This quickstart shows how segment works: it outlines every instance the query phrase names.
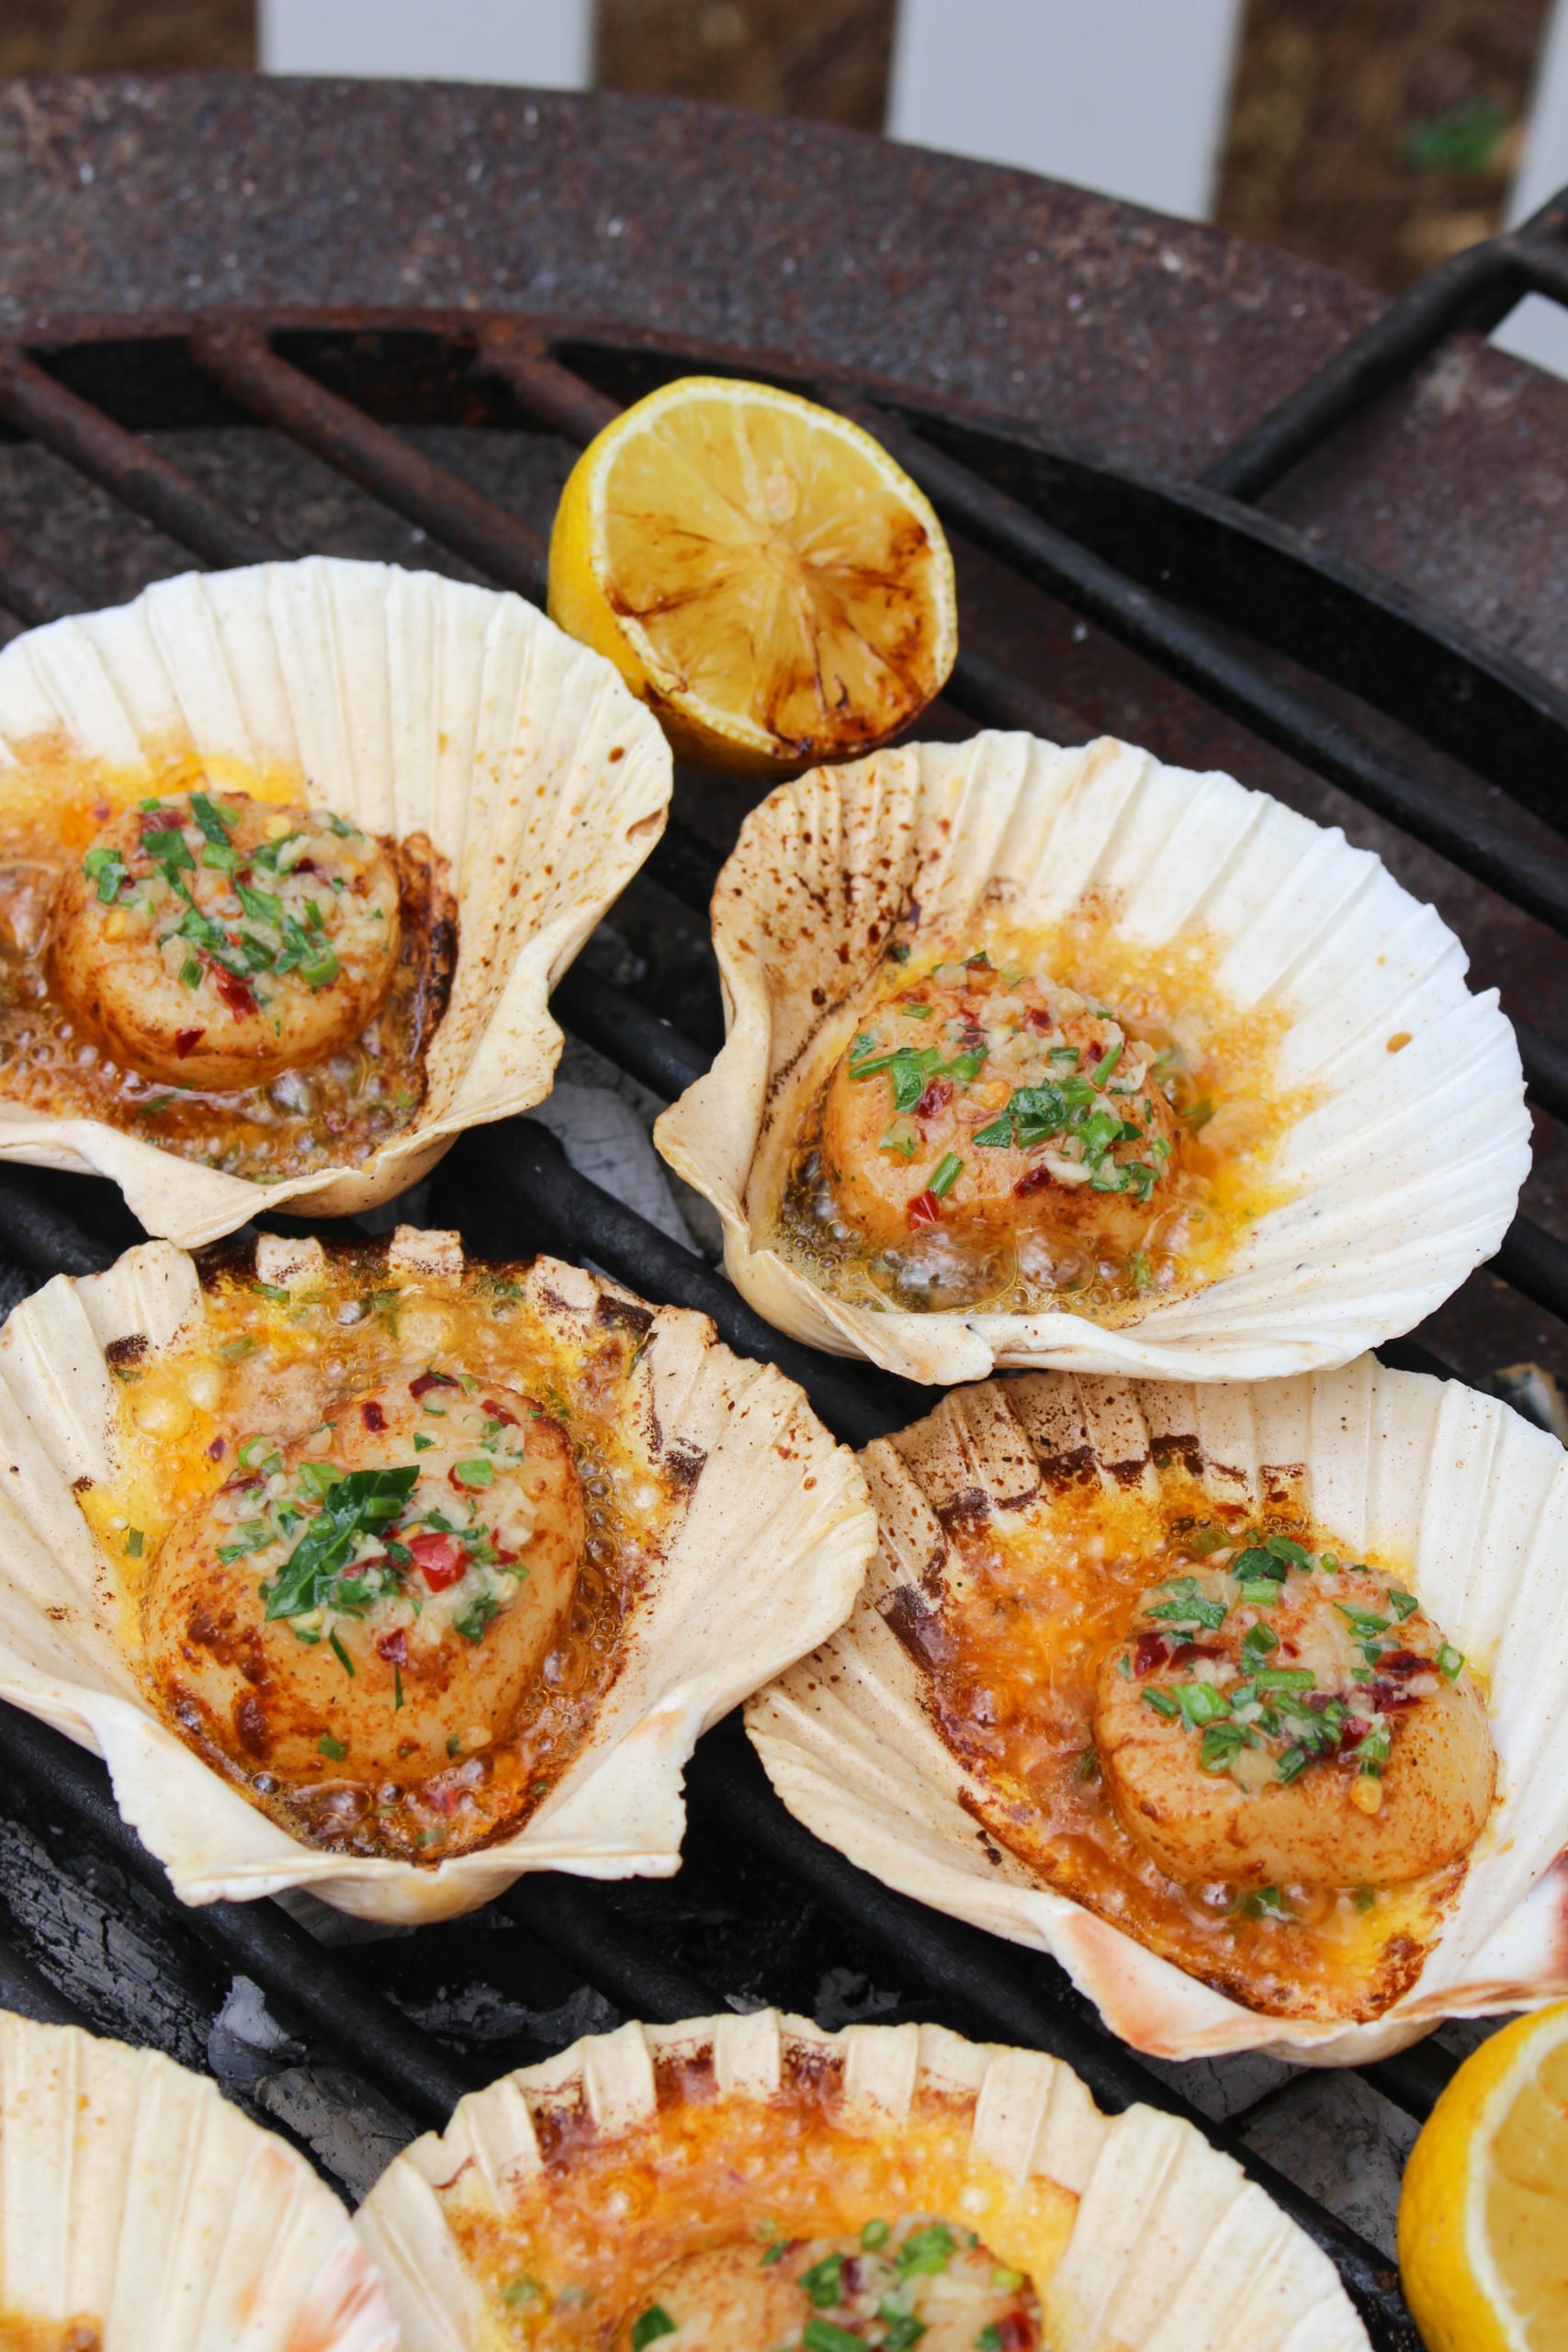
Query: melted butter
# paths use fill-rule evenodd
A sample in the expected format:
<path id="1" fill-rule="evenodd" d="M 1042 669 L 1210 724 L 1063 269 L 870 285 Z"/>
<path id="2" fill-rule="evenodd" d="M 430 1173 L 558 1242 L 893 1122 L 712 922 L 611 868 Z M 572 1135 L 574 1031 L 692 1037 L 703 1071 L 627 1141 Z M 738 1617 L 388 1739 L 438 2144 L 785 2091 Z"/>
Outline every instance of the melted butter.
<path id="1" fill-rule="evenodd" d="M 852 2236 L 870 2220 L 932 2212 L 976 2233 L 1003 2263 L 1026 2274 L 1043 2296 L 1070 2236 L 1077 2198 L 1042 2177 L 1019 2181 L 968 2155 L 974 2102 L 920 2092 L 909 2115 L 878 2137 L 840 2112 L 836 2070 L 800 2075 L 774 2098 L 715 2097 L 711 2075 L 692 2078 L 664 2059 L 658 2119 L 602 2139 L 577 2109 L 556 2123 L 547 2109 L 534 2118 L 547 2168 L 533 2179 L 517 2172 L 506 2209 L 492 2206 L 474 2168 L 465 2167 L 442 2201 L 465 2262 L 487 2292 L 488 2344 L 598 2347 L 647 2301 L 649 2285 L 671 2263 L 696 2249 L 752 2234 L 761 2254 L 776 2238 Z"/>
<path id="2" fill-rule="evenodd" d="M 894 1613 L 892 1622 L 929 1675 L 936 1722 L 949 1747 L 991 1791 L 980 1812 L 989 1832 L 1048 1883 L 1215 1989 L 1262 2013 L 1327 2020 L 1375 2018 L 1410 1986 L 1465 1874 L 1462 1862 L 1390 1890 L 1280 1889 L 1289 1917 L 1256 1916 L 1243 1889 L 1221 1883 L 1194 1888 L 1168 1878 L 1126 1836 L 1100 1777 L 1092 1743 L 1096 1676 L 1103 1655 L 1124 1638 L 1142 1593 L 1168 1576 L 1192 1572 L 1180 1538 L 1196 1524 L 1224 1524 L 1236 1542 L 1255 1518 L 1218 1507 L 1206 1490 L 1166 1472 L 1160 1499 L 1085 1487 L 1053 1493 L 1000 1526 L 993 1520 L 949 1531 L 957 1570 L 940 1612 L 928 1620 Z M 1289 1531 L 1311 1549 L 1358 1558 L 1403 1585 L 1410 1564 L 1351 1551 L 1332 1533 L 1292 1524 Z"/>
<path id="3" fill-rule="evenodd" d="M 111 1443 L 116 1475 L 79 1496 L 79 1505 L 113 1567 L 118 1634 L 134 1670 L 141 1674 L 142 1600 L 163 1542 L 179 1519 L 205 1504 L 231 1474 L 245 1436 L 305 1437 L 343 1397 L 379 1386 L 435 1356 L 444 1369 L 514 1387 L 534 1397 L 566 1426 L 584 1491 L 589 1537 L 568 1622 L 518 1715 L 483 1752 L 464 1755 L 433 1781 L 390 1795 L 340 1780 L 277 1787 L 264 1774 L 241 1782 L 253 1801 L 310 1843 L 335 1849 L 436 1861 L 515 1832 L 576 1754 L 621 1666 L 623 1624 L 682 1503 L 629 1430 L 627 1378 L 640 1342 L 635 1330 L 606 1326 L 587 1347 L 568 1345 L 525 1313 L 517 1284 L 492 1269 L 467 1268 L 458 1284 L 395 1271 L 368 1252 L 365 1260 L 336 1259 L 330 1282 L 299 1285 L 281 1296 L 232 1272 L 211 1280 L 200 1329 L 153 1363 L 119 1366 L 120 1403 Z M 212 1753 L 206 1759 L 231 1780 L 240 1777 L 230 1758 Z"/>
<path id="4" fill-rule="evenodd" d="M 928 940 L 910 933 L 908 962 L 886 961 L 861 1001 L 836 1018 L 798 1148 L 786 1170 L 775 1238 L 839 1296 L 863 1307 L 919 1309 L 930 1304 L 888 1253 L 874 1253 L 833 1219 L 831 1200 L 813 1165 L 823 1088 L 838 1057 L 878 1007 L 946 956 L 959 960 L 982 947 L 997 967 L 1040 971 L 1111 1012 L 1139 1040 L 1176 1054 L 1176 1108 L 1186 1115 L 1174 1166 L 1150 1204 L 1138 1241 L 1138 1256 L 1108 1246 L 1067 1284 L 1057 1286 L 1023 1269 L 1016 1250 L 997 1250 L 994 1235 L 970 1242 L 955 1227 L 948 1243 L 955 1262 L 969 1259 L 969 1277 L 946 1283 L 942 1305 L 994 1313 L 1035 1313 L 1066 1307 L 1109 1326 L 1134 1321 L 1151 1305 L 1205 1287 L 1225 1272 L 1252 1225 L 1292 1196 L 1276 1170 L 1283 1137 L 1319 1099 L 1312 1089 L 1285 1090 L 1276 1082 L 1280 1046 L 1293 1012 L 1274 999 L 1245 1010 L 1227 998 L 1216 977 L 1226 944 L 1201 928 L 1156 947 L 1129 938 L 1117 926 L 1115 909 L 1095 897 L 1053 926 L 983 922 L 963 937 Z M 1049 1195 L 1034 1195 L 1034 1216 L 1048 1219 Z"/>

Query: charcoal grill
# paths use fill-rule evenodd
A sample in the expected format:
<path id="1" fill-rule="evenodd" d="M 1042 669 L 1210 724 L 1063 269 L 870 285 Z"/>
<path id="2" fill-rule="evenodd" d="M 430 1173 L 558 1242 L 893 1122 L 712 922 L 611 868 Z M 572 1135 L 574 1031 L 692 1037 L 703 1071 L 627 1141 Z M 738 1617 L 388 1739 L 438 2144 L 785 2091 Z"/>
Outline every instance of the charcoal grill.
<path id="1" fill-rule="evenodd" d="M 156 574 L 322 546 L 451 569 L 540 597 L 549 508 L 572 451 L 630 396 L 692 368 L 770 378 L 854 412 L 890 444 L 942 511 L 958 550 L 965 650 L 930 727 L 1020 726 L 1071 742 L 1109 725 L 1171 758 L 1226 765 L 1368 842 L 1450 919 L 1517 1018 L 1539 1130 L 1533 1194 L 1490 1269 L 1387 1360 L 1488 1384 L 1506 1355 L 1562 1359 L 1568 1249 L 1550 1227 L 1568 1118 L 1568 658 L 1551 669 L 1568 597 L 1550 519 L 1568 459 L 1568 395 L 1474 345 L 1528 291 L 1568 301 L 1568 199 L 1449 263 L 1388 309 L 1319 272 L 1039 182 L 829 133 L 633 101 L 190 80 L 21 86 L 0 103 L 0 198 L 11 227 L 0 300 L 0 606 L 17 628 L 119 598 Z M 1248 2129 L 1282 2069 L 1156 2068 L 1110 2039 L 1056 1967 L 886 1891 L 792 1822 L 730 1721 L 704 1741 L 693 1767 L 687 1866 L 661 1886 L 531 1878 L 475 1918 L 375 1941 L 325 1940 L 271 1902 L 186 1911 L 113 1806 L 101 1766 L 30 1718 L 0 1707 L 0 2000 L 36 2017 L 88 2021 L 205 2064 L 341 2179 L 363 2171 L 333 2126 L 333 2101 L 384 2143 L 443 2120 L 464 2090 L 617 2014 L 665 2020 L 761 2000 L 942 2022 L 1063 2056 L 1109 2108 L 1142 2098 L 1183 2114 L 1239 2159 L 1330 2254 L 1385 2352 L 1416 2343 L 1387 2257 L 1248 2145 Z M 929 1407 L 929 1393 L 814 1353 L 763 1325 L 714 1270 L 572 1170 L 547 1129 L 526 1118 L 468 1136 L 437 1171 L 427 1213 L 481 1252 L 587 1257 L 648 1296 L 707 1311 L 731 1346 L 780 1363 L 854 1444 Z M 719 1030 L 703 913 L 747 791 L 682 776 L 667 839 L 553 1001 L 567 1032 L 664 1101 L 706 1067 Z M 14 1294 L 55 1272 L 90 1272 L 139 1235 L 108 1187 L 27 1169 L 0 1169 L 0 1272 Z M 1363 2072 L 1404 2119 L 1423 2117 L 1457 2061 L 1450 2033 Z M 237 1975 L 260 1987 L 287 2045 L 266 2064 L 217 2017 Z M 1038 266 L 1060 299 L 998 318 L 999 286 Z"/>

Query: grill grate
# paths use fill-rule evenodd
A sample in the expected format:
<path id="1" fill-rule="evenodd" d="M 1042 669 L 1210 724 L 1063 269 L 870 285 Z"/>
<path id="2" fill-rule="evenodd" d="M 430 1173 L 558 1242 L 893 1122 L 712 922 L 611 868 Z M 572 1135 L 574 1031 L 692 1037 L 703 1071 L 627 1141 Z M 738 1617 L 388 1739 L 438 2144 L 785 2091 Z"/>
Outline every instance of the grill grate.
<path id="1" fill-rule="evenodd" d="M 1201 488 L 1137 476 L 911 402 L 893 386 L 797 383 L 863 416 L 925 486 L 958 538 L 1051 594 L 1526 914 L 1568 934 L 1568 808 L 1555 784 L 1568 742 L 1568 697 L 1456 627 L 1246 505 L 1466 327 L 1489 330 L 1528 289 L 1568 300 L 1562 198 L 1520 231 L 1441 266 L 1213 467 Z M 540 534 L 398 429 L 446 420 L 541 428 L 581 444 L 633 392 L 694 366 L 792 380 L 774 357 L 551 334 L 514 320 L 421 314 L 162 324 L 156 340 L 63 334 L 0 353 L 0 417 L 202 560 L 241 564 L 279 552 L 269 534 L 185 472 L 143 436 L 161 424 L 256 421 L 288 435 L 491 580 L 540 596 L 546 551 Z M 693 1853 L 717 1840 L 741 1879 L 759 1871 L 836 1921 L 834 1950 L 890 1965 L 915 2011 L 1062 2055 L 1111 2108 L 1142 2098 L 1184 2115 L 1233 2154 L 1330 2253 L 1384 2352 L 1416 2341 L 1384 2256 L 1138 2056 L 1109 2037 L 1055 1965 L 896 1895 L 809 1836 L 774 1799 L 734 1719 L 705 1739 L 690 1773 Z M 116 1813 L 102 1768 L 61 1735 L 0 1707 L 9 1808 L 70 1849 L 82 1840 L 152 1903 L 164 1934 L 247 1976 L 412 2121 L 434 2124 L 492 2065 L 456 2052 L 412 2016 L 423 1951 L 456 1951 L 451 1928 L 356 1949 L 329 1948 L 272 1903 L 181 1910 L 159 1866 Z M 543 1247 L 594 1261 L 650 1297 L 703 1309 L 739 1351 L 769 1357 L 803 1382 L 828 1424 L 856 1445 L 927 1408 L 929 1393 L 787 1341 L 755 1317 L 720 1275 L 571 1169 L 547 1128 L 526 1119 L 469 1134 L 436 1170 L 429 1215 L 492 1255 Z M 492 1905 L 512 1933 L 485 1914 L 460 1928 L 469 1964 L 599 1994 L 628 2014 L 672 2019 L 723 2006 L 725 1955 L 706 1948 L 695 1972 L 660 1945 L 645 1907 L 580 1881 L 536 1876 Z M 0 1243 L 29 1278 L 106 1264 L 137 1232 L 105 1185 L 0 1167 Z M 707 1049 L 583 963 L 559 983 L 554 1008 L 571 1033 L 666 1100 L 707 1066 Z M 954 732 L 978 720 L 1079 741 L 1090 730 L 1018 678 L 984 628 L 972 629 L 944 700 Z M 0 526 L 0 605 L 31 624 L 104 601 L 101 584 L 66 577 Z M 1568 1317 L 1568 1247 L 1521 1215 L 1493 1271 L 1554 1316 Z M 1456 2060 L 1432 2041 L 1365 2070 L 1366 2081 L 1413 2119 L 1427 2113 Z M 719 857 L 697 832 L 672 825 L 648 870 L 677 901 L 704 912 Z M 0 1948 L 0 2001 L 61 2021 L 82 2013 L 24 1951 L 28 1934 L 16 1918 Z M 1552 1118 L 1568 1118 L 1568 1047 L 1529 1028 L 1520 1033 L 1532 1098 Z M 1510 793 L 1523 821 L 1499 819 L 1483 790 L 1454 788 L 1450 760 Z M 1447 1370 L 1417 1340 L 1383 1350 L 1392 1362 Z M 1304 679 L 1270 658 L 1289 651 L 1313 664 Z M 568 1998 L 557 2042 L 581 2022 Z M 1185 601 L 1157 593 L 1175 575 Z"/>

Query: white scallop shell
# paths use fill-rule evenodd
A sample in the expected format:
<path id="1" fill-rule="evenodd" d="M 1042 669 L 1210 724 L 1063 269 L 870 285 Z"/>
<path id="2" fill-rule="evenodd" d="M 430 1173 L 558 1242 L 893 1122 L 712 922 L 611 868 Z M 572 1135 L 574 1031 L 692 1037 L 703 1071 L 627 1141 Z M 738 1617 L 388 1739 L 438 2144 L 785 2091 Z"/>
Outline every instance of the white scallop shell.
<path id="1" fill-rule="evenodd" d="M 355 2224 L 385 2277 L 409 2352 L 479 2352 L 499 2339 L 446 2218 L 453 2202 L 505 2216 L 511 2182 L 531 2182 L 544 2167 L 534 2119 L 561 2111 L 611 2137 L 662 2114 L 655 2066 L 682 2060 L 716 2082 L 719 2098 L 773 2105 L 789 2098 L 794 2068 L 837 2069 L 841 2101 L 836 2120 L 855 2135 L 895 2143 L 919 2094 L 936 2094 L 951 2105 L 952 2152 L 973 2160 L 977 2200 L 949 2220 L 969 2220 L 1005 2261 L 1032 2272 L 1055 2352 L 1366 2352 L 1367 2337 L 1327 2257 L 1191 2125 L 1141 2106 L 1108 2119 L 1068 2067 L 1040 2053 L 968 2041 L 935 2025 L 852 2026 L 837 2034 L 773 2010 L 662 2026 L 626 2025 L 461 2100 L 445 2134 L 424 2136 L 397 2158 L 362 2205 Z M 1044 2177 L 1078 2199 L 1066 2249 L 1031 2263 L 1021 2188 Z M 922 2194 L 919 2160 L 908 2143 L 898 2148 L 911 2212 L 942 2211 L 934 2189 Z M 678 2099 L 679 2065 L 664 2065 L 661 2098 Z M 571 2138 L 557 2147 L 551 2166 L 571 2163 Z M 738 2195 L 737 2233 L 754 2222 Z"/>
<path id="2" fill-rule="evenodd" d="M 398 2352 L 400 2340 L 384 2287 L 355 2235 L 345 2210 L 298 2154 L 228 2104 L 216 2087 L 158 2053 L 0 2012 L 0 2319 L 46 2325 L 79 2319 L 96 2326 L 105 2352 Z"/>
<path id="3" fill-rule="evenodd" d="M 323 1851 L 290 1836 L 217 1774 L 149 1708 L 118 1631 L 114 1570 L 73 1498 L 73 1482 L 109 1476 L 116 1389 L 104 1352 L 114 1341 L 143 1335 L 153 1356 L 195 1326 L 205 1307 L 194 1261 L 166 1242 L 135 1247 L 101 1275 L 56 1279 L 17 1308 L 0 1330 L 0 1694 L 105 1757 L 120 1812 L 164 1862 L 181 1900 L 249 1899 L 299 1886 L 356 1916 L 417 1923 L 454 1916 L 488 1902 L 527 1871 L 558 1870 L 597 1878 L 674 1873 L 684 1826 L 682 1772 L 702 1731 L 844 1621 L 875 1546 L 875 1522 L 858 1461 L 815 1419 L 800 1389 L 775 1369 L 731 1355 L 704 1315 L 659 1308 L 627 1385 L 627 1421 L 653 1464 L 673 1457 L 685 1471 L 682 1511 L 660 1552 L 650 1542 L 643 1586 L 622 1623 L 626 1658 L 575 1759 L 518 1834 L 430 1867 Z M 541 1257 L 523 1275 L 519 1308 L 573 1347 L 592 1344 L 599 1304 L 632 1295 L 597 1275 Z M 397 1229 L 389 1262 L 454 1276 L 464 1262 L 457 1236 Z M 263 1238 L 256 1247 L 258 1279 L 285 1283 L 322 1260 L 320 1243 Z"/>
<path id="4" fill-rule="evenodd" d="M 1409 897 L 1371 854 L 1222 775 L 1177 771 L 1111 738 L 1066 751 L 1021 735 L 984 734 L 961 745 L 911 745 L 780 786 L 748 818 L 714 896 L 714 929 L 729 1030 L 720 1058 L 660 1119 L 655 1136 L 670 1165 L 712 1201 L 724 1222 L 727 1271 L 753 1306 L 791 1335 L 931 1384 L 979 1379 L 998 1366 L 1047 1366 L 1179 1379 L 1265 1378 L 1340 1363 L 1420 1321 L 1498 1246 L 1528 1169 L 1529 1125 L 1517 1043 L 1493 992 L 1469 994 L 1463 949 L 1435 911 Z M 1286 1134 L 1274 1170 L 1291 1197 L 1258 1220 L 1222 1278 L 1110 1329 L 1075 1314 L 874 1311 L 839 1301 L 768 1244 L 767 1235 L 791 1147 L 883 961 L 889 925 L 918 898 L 923 928 L 961 938 L 987 910 L 1014 908 L 1034 924 L 1066 917 L 1092 889 L 1127 937 L 1159 946 L 1201 930 L 1223 944 L 1216 980 L 1240 1010 L 1273 998 L 1290 1013 L 1275 1072 L 1280 1089 L 1314 1088 L 1317 1104 Z"/>
<path id="5" fill-rule="evenodd" d="M 1557 1862 L 1568 1841 L 1568 1457 L 1557 1442 L 1495 1400 L 1452 1383 L 1387 1370 L 1370 1356 L 1338 1372 L 1235 1386 L 1141 1383 L 1056 1374 L 994 1381 L 950 1395 L 930 1417 L 863 1453 L 883 1530 L 880 1555 L 852 1618 L 831 1641 L 751 1702 L 747 1725 L 776 1790 L 797 1818 L 886 1883 L 978 1926 L 1055 1955 L 1122 2038 L 1152 2054 L 1182 2059 L 1256 2048 L 1303 2063 L 1358 2064 L 1404 2047 L 1444 2019 L 1536 2007 L 1568 1993 L 1567 1892 Z M 997 1855 L 966 1804 L 988 1794 L 944 1744 L 923 1706 L 923 1675 L 882 1616 L 893 1590 L 943 1573 L 947 1552 L 939 1513 L 955 1495 L 1012 1510 L 1048 1492 L 1068 1460 L 1111 1489 L 1158 1480 L 1155 1446 L 1169 1444 L 1223 1502 L 1254 1504 L 1286 1486 L 1304 1516 L 1350 1546 L 1386 1557 L 1482 1678 L 1498 1762 L 1498 1797 L 1441 1933 L 1414 1986 L 1376 2022 L 1345 2026 L 1262 2016 L 1207 1987 L 1041 1881 L 1012 1854 Z"/>
<path id="6" fill-rule="evenodd" d="M 424 831 L 446 861 L 458 911 L 458 954 L 447 1006 L 429 1048 L 427 1094 L 414 1122 L 358 1165 L 261 1186 L 188 1159 L 99 1120 L 45 1117 L 0 1096 L 0 1157 L 110 1176 L 147 1230 L 195 1247 L 287 1202 L 319 1216 L 349 1216 L 395 1195 L 423 1176 L 464 1129 L 525 1110 L 547 1094 L 562 1040 L 546 1008 L 551 986 L 661 834 L 671 790 L 671 759 L 661 731 L 603 658 L 575 643 L 520 597 L 376 563 L 315 559 L 160 581 L 126 606 L 49 624 L 0 650 L 0 808 L 11 774 L 51 752 L 153 781 L 169 762 L 194 754 L 299 779 L 299 794 L 386 836 Z"/>

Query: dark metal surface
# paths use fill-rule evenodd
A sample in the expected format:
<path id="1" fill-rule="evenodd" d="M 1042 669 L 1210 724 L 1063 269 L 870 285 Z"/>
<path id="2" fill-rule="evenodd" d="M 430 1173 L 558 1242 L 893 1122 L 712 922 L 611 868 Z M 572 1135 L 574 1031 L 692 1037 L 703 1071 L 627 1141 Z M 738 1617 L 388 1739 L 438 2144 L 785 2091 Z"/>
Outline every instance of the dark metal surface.
<path id="1" fill-rule="evenodd" d="M 1188 762 L 1227 765 L 1366 842 L 1444 912 L 1536 1025 L 1521 1041 L 1542 1133 L 1530 1204 L 1490 1273 L 1389 1359 L 1442 1371 L 1427 1340 L 1458 1339 L 1468 1373 L 1513 1353 L 1537 1302 L 1568 1314 L 1568 1247 L 1550 1230 L 1568 1169 L 1568 950 L 1523 910 L 1568 929 L 1562 757 L 1568 747 L 1568 576 L 1541 481 L 1560 481 L 1568 393 L 1450 333 L 1493 321 L 1524 284 L 1568 291 L 1557 213 L 1444 271 L 1379 322 L 1373 299 L 1306 266 L 1036 180 L 818 130 L 625 101 L 447 89 L 261 84 L 224 80 L 23 86 L 0 95 L 0 604 L 28 621 L 105 599 L 197 555 L 217 562 L 316 545 L 465 568 L 537 597 L 553 492 L 571 452 L 630 394 L 696 357 L 867 401 L 958 527 L 965 650 L 931 728 L 1018 724 L 1071 741 L 1107 723 Z M 1056 1969 L 892 1895 L 789 1820 L 731 1724 L 698 1750 L 685 1868 L 668 1888 L 528 1880 L 478 1918 L 344 1955 L 265 1903 L 179 1914 L 92 1761 L 26 1718 L 0 1711 L 11 1804 L 61 1818 L 107 1859 L 169 1945 L 248 1976 L 407 2115 L 433 2120 L 493 2064 L 465 2026 L 438 2042 L 407 2013 L 434 1967 L 530 1988 L 526 2051 L 581 2030 L 590 1997 L 663 2018 L 761 1996 L 832 2008 L 857 1967 L 892 1973 L 869 2014 L 926 2014 L 1059 2051 L 1110 2105 L 1143 2096 L 1188 2114 L 1247 2164 L 1334 2256 L 1382 2346 L 1414 2343 L 1389 2265 L 1225 2127 L 1106 2035 Z M 929 1408 L 930 1395 L 783 1340 L 709 1268 L 570 1169 L 545 1128 L 526 1119 L 466 1137 L 436 1172 L 427 1213 L 497 1255 L 539 1246 L 590 1258 L 648 1295 L 710 1312 L 727 1340 L 799 1376 L 829 1424 L 856 1443 Z M 716 1018 L 711 969 L 690 940 L 748 794 L 683 776 L 672 828 L 594 944 L 635 993 L 588 959 L 556 991 L 562 1022 L 657 1095 L 672 1095 L 707 1063 Z M 105 1186 L 0 1167 L 0 1238 L 19 1280 L 107 1263 L 136 1231 Z M 1431 2042 L 1367 2073 L 1381 2096 L 1420 2116 L 1455 2061 Z M 58 2003 L 36 1922 L 17 1917 L 17 1951 L 0 1945 L 0 1998 Z M 211 2007 L 200 1966 L 181 1961 L 181 2019 Z M 1235 504 L 1276 484 L 1272 517 Z"/>

